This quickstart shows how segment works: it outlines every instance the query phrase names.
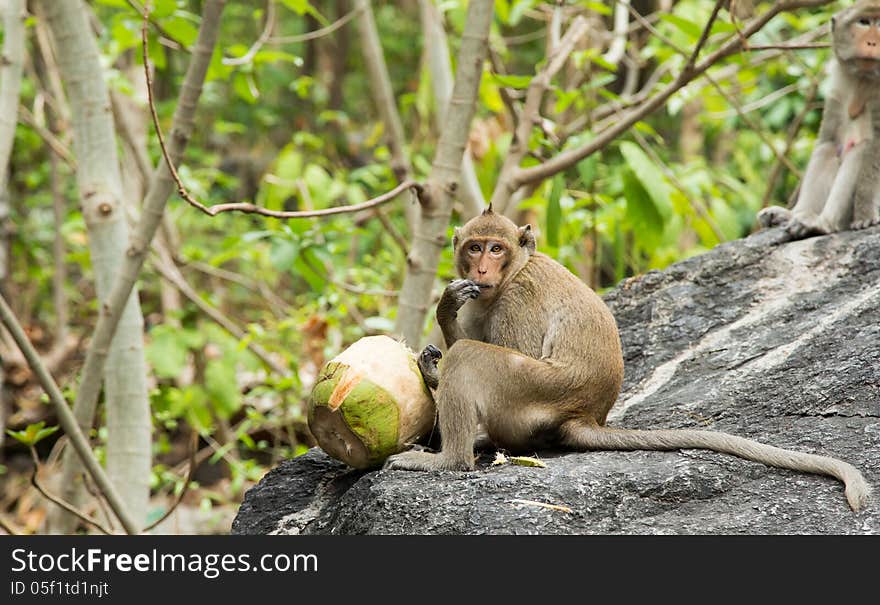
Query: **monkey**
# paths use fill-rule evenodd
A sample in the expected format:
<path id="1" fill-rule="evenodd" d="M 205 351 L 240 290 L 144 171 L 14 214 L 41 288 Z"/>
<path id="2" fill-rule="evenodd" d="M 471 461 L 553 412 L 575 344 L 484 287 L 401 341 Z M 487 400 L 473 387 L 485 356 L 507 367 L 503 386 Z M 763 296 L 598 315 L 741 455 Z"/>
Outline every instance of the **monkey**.
<path id="1" fill-rule="evenodd" d="M 833 56 L 830 60 L 829 73 L 831 91 L 825 101 L 818 138 L 811 154 L 795 205 L 792 210 L 776 206 L 764 207 L 756 217 L 762 227 L 784 226 L 788 234 L 796 239 L 851 229 L 864 229 L 880 223 L 878 208 L 880 201 L 880 0 L 860 0 L 833 16 L 831 22 Z"/>
<path id="2" fill-rule="evenodd" d="M 532 451 L 546 447 L 582 451 L 707 449 L 782 468 L 834 476 L 845 484 L 845 495 L 853 511 L 866 505 L 871 489 L 862 475 L 854 466 L 834 458 L 786 450 L 721 432 L 687 429 L 632 430 L 605 426 L 607 414 L 616 401 L 623 382 L 624 366 L 619 330 L 610 309 L 594 291 L 561 264 L 536 249 L 536 240 L 529 224 L 521 227 L 489 207 L 454 232 L 452 242 L 458 278 L 444 289 L 435 314 L 448 350 L 442 358 L 439 350 L 429 344 L 417 360 L 429 386 L 434 385 L 441 445 L 439 452 L 405 451 L 387 458 L 384 468 L 411 470 L 474 470 L 474 445 L 481 429 L 494 446 L 511 451 Z"/>

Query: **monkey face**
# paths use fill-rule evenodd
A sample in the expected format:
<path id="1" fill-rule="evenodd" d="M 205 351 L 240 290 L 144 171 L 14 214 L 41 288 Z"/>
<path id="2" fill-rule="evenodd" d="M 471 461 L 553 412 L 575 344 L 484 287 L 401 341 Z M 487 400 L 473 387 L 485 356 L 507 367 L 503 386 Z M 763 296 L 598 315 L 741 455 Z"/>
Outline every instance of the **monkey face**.
<path id="1" fill-rule="evenodd" d="M 880 77 L 880 3 L 874 2 L 867 2 L 858 4 L 840 14 L 833 22 L 834 48 L 839 59 L 844 62 L 851 73 L 875 79 Z"/>
<path id="2" fill-rule="evenodd" d="M 479 299 L 489 299 L 494 297 L 494 290 L 500 286 L 510 262 L 511 253 L 508 244 L 501 240 L 488 238 L 486 239 L 471 239 L 463 243 L 460 250 L 459 269 L 463 278 L 471 280 L 480 287 Z"/>

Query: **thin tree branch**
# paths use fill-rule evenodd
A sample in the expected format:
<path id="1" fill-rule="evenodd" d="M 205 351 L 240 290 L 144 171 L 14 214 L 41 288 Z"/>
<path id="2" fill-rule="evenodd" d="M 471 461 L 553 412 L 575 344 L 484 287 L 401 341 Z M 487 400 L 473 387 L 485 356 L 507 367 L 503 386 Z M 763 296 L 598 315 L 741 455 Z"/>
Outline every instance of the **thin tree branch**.
<path id="1" fill-rule="evenodd" d="M 686 73 L 690 71 L 695 64 L 701 50 L 708 38 L 714 23 L 721 8 L 729 0 L 716 0 L 713 10 L 706 25 L 703 29 L 700 37 L 692 53 L 685 64 L 683 71 Z M 740 33 L 740 44 L 743 46 L 747 38 Z"/>
<path id="2" fill-rule="evenodd" d="M 607 52 L 603 55 L 603 59 L 608 63 L 616 65 L 622 60 L 626 51 L 626 46 L 629 27 L 629 20 L 630 0 L 617 0 L 615 4 L 614 15 L 614 22 L 612 32 L 613 36 L 612 41 Z"/>
<path id="3" fill-rule="evenodd" d="M 512 141 L 503 165 L 490 202 L 496 212 L 504 213 L 507 209 L 512 195 L 519 187 L 510 187 L 509 182 L 515 175 L 520 163 L 527 153 L 532 128 L 540 121 L 540 110 L 543 97 L 553 77 L 566 63 L 576 44 L 587 32 L 589 28 L 587 21 L 579 16 L 574 20 L 545 64 L 532 80 L 528 88 L 524 105 L 520 114 L 520 118 L 515 130 Z"/>
<path id="4" fill-rule="evenodd" d="M 299 35 L 287 36 L 279 36 L 269 38 L 269 42 L 273 43 L 286 44 L 296 43 L 316 39 L 330 34 L 345 25 L 355 17 L 362 9 L 362 7 L 357 7 L 345 15 L 329 25 L 319 29 Z"/>
<path id="5" fill-rule="evenodd" d="M 53 405 L 63 430 L 67 435 L 73 448 L 94 480 L 106 497 L 108 502 L 117 518 L 129 534 L 137 534 L 139 529 L 130 517 L 116 489 L 92 453 L 91 447 L 83 433 L 56 383 L 43 364 L 38 354 L 31 344 L 1 293 L 0 295 L 0 319 L 9 331 Z"/>
<path id="6" fill-rule="evenodd" d="M 460 46 L 455 80 L 432 164 L 431 175 L 420 199 L 422 211 L 407 261 L 407 269 L 401 289 L 396 330 L 413 348 L 418 350 L 441 252 L 446 242 L 446 231 L 449 225 L 455 198 L 461 189 L 462 163 L 466 149 L 488 47 L 488 39 L 494 11 L 494 0 L 470 0 Z"/>
<path id="7" fill-rule="evenodd" d="M 795 118 L 791 124 L 788 132 L 785 146 L 782 153 L 785 158 L 789 155 L 795 139 L 800 129 L 807 114 L 813 109 L 812 105 L 819 88 L 818 83 L 814 82 L 805 97 L 805 103 L 804 107 Z M 782 171 L 783 162 L 779 161 L 775 161 L 768 178 L 765 192 L 762 198 L 761 207 L 764 208 L 768 206 L 778 179 Z"/>
<path id="8" fill-rule="evenodd" d="M 771 151 L 777 159 L 777 161 L 781 162 L 793 173 L 797 175 L 800 180 L 801 172 L 785 155 L 778 150 L 772 142 L 767 137 L 763 130 L 742 108 L 736 100 L 722 88 L 715 79 L 706 72 L 702 76 L 707 79 L 715 90 L 733 107 L 736 113 Z"/>
<path id="9" fill-rule="evenodd" d="M 83 367 L 81 383 L 76 402 L 76 408 L 83 418 L 93 416 L 100 388 L 100 380 L 112 340 L 125 305 L 132 291 L 143 264 L 148 246 L 158 228 L 171 187 L 167 187 L 163 181 L 165 172 L 161 163 L 154 173 L 143 208 L 141 219 L 129 242 L 129 248 L 109 296 L 101 306 L 101 311 Z M 219 28 L 219 21 L 225 0 L 208 0 L 203 11 L 201 26 L 190 64 L 182 86 L 172 130 L 175 134 L 173 154 L 180 155 L 192 129 L 192 121 Z M 145 69 L 149 70 L 149 64 L 145 60 Z"/>
<path id="10" fill-rule="evenodd" d="M 19 111 L 20 113 L 19 118 L 21 122 L 31 127 L 46 143 L 56 155 L 65 161 L 72 169 L 76 170 L 78 164 L 66 145 L 62 142 L 48 129 L 37 121 L 36 117 L 32 114 L 28 108 L 24 106 L 20 106 Z"/>
<path id="11" fill-rule="evenodd" d="M 222 57 L 222 65 L 234 66 L 243 65 L 250 63 L 256 54 L 269 39 L 275 24 L 276 11 L 275 8 L 275 0 L 266 0 L 266 18 L 264 28 L 259 37 L 243 56 L 234 58 Z"/>
<path id="12" fill-rule="evenodd" d="M 45 498 L 71 514 L 97 529 L 106 535 L 112 535 L 113 532 L 100 523 L 67 502 L 47 491 L 39 482 L 37 478 L 37 474 L 40 467 L 40 463 L 35 449 L 31 444 L 30 449 L 31 456 L 34 466 L 31 476 L 31 485 Z"/>
<path id="13" fill-rule="evenodd" d="M 445 127 L 450 99 L 453 87 L 453 77 L 448 40 L 438 11 L 432 0 L 419 0 L 420 13 L 424 44 L 435 102 L 435 123 L 441 132 Z M 463 207 L 464 214 L 470 217 L 482 211 L 486 204 L 476 173 L 471 153 L 466 149 L 462 157 L 461 178 L 461 188 L 458 195 Z"/>
<path id="14" fill-rule="evenodd" d="M 217 309 L 205 301 L 185 279 L 174 264 L 160 258 L 153 264 L 162 276 L 180 290 L 182 294 L 196 305 L 201 310 L 233 336 L 240 340 L 245 340 L 247 333 Z M 282 376 L 290 376 L 290 370 L 276 362 L 267 351 L 253 341 L 247 341 L 247 348 L 259 358 L 273 371 Z"/>
<path id="15" fill-rule="evenodd" d="M 546 178 L 566 169 L 605 146 L 625 132 L 633 125 L 660 107 L 674 94 L 718 62 L 738 51 L 742 45 L 742 40 L 738 35 L 734 37 L 702 61 L 696 64 L 689 70 L 684 70 L 669 84 L 660 91 L 633 108 L 584 145 L 561 152 L 549 160 L 539 165 L 523 169 L 519 168 L 511 179 L 508 187 L 515 191 L 521 185 Z M 832 0 L 793 0 L 773 4 L 765 13 L 749 22 L 742 31 L 746 39 L 763 28 L 769 21 L 782 12 L 828 4 Z"/>
<path id="16" fill-rule="evenodd" d="M 145 527 L 142 531 L 145 533 L 158 526 L 173 513 L 182 501 L 188 491 L 189 486 L 192 481 L 197 465 L 195 457 L 198 452 L 198 441 L 199 433 L 195 428 L 191 428 L 191 437 L 189 463 L 188 471 L 181 490 L 174 502 L 159 519 Z"/>
<path id="17" fill-rule="evenodd" d="M 405 189 L 415 189 L 418 193 L 420 186 L 411 180 L 400 184 L 392 190 L 378 197 L 358 204 L 312 211 L 275 211 L 244 202 L 217 204 L 209 207 L 196 200 L 183 185 L 165 141 L 161 128 L 152 93 L 152 78 L 149 72 L 146 38 L 147 13 L 145 11 L 144 26 L 142 30 L 142 44 L 149 108 L 165 165 L 177 188 L 178 195 L 193 207 L 212 217 L 223 212 L 235 211 L 245 213 L 285 219 L 314 218 L 338 214 L 357 212 L 375 207 L 390 201 Z M 216 0 L 220 5 L 226 0 Z"/>
<path id="18" fill-rule="evenodd" d="M 398 181 L 405 181 L 412 178 L 412 167 L 405 149 L 405 136 L 383 51 L 370 0 L 356 0 L 356 9 L 362 13 L 359 24 L 361 51 L 369 76 L 370 83 L 369 87 L 372 94 L 375 107 L 384 126 L 386 137 L 391 154 L 391 167 Z M 415 204 L 409 203 L 404 205 L 407 226 L 410 232 L 414 231 L 418 217 L 419 207 Z M 377 207 L 374 213 L 393 237 L 397 234 L 389 221 Z M 402 250 L 406 250 L 405 242 Z"/>

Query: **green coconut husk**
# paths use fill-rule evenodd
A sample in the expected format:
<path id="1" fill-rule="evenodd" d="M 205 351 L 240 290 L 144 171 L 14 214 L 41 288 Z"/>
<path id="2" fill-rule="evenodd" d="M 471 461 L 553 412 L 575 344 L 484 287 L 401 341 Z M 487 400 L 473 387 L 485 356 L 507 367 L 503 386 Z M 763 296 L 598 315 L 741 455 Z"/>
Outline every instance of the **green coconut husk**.
<path id="1" fill-rule="evenodd" d="M 309 428 L 322 449 L 331 456 L 356 468 L 368 468 L 380 465 L 388 456 L 402 451 L 430 431 L 433 426 L 435 414 L 433 400 L 421 377 L 414 353 L 402 343 L 386 336 L 373 336 L 360 339 L 323 366 L 309 400 Z"/>

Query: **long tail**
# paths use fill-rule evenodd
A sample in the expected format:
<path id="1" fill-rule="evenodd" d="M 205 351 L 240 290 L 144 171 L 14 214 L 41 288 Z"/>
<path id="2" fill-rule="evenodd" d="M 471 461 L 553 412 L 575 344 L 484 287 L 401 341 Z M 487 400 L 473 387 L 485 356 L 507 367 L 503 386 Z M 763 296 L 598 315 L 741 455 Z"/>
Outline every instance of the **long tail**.
<path id="1" fill-rule="evenodd" d="M 685 429 L 657 430 L 637 430 L 590 426 L 578 424 L 564 427 L 564 441 L 567 446 L 580 450 L 653 450 L 704 449 L 730 454 L 738 457 L 776 467 L 831 476 L 843 482 L 845 486 L 845 495 L 852 510 L 857 511 L 869 503 L 871 488 L 861 473 L 853 466 L 836 458 L 788 450 L 760 443 L 749 439 L 720 432 Z"/>

